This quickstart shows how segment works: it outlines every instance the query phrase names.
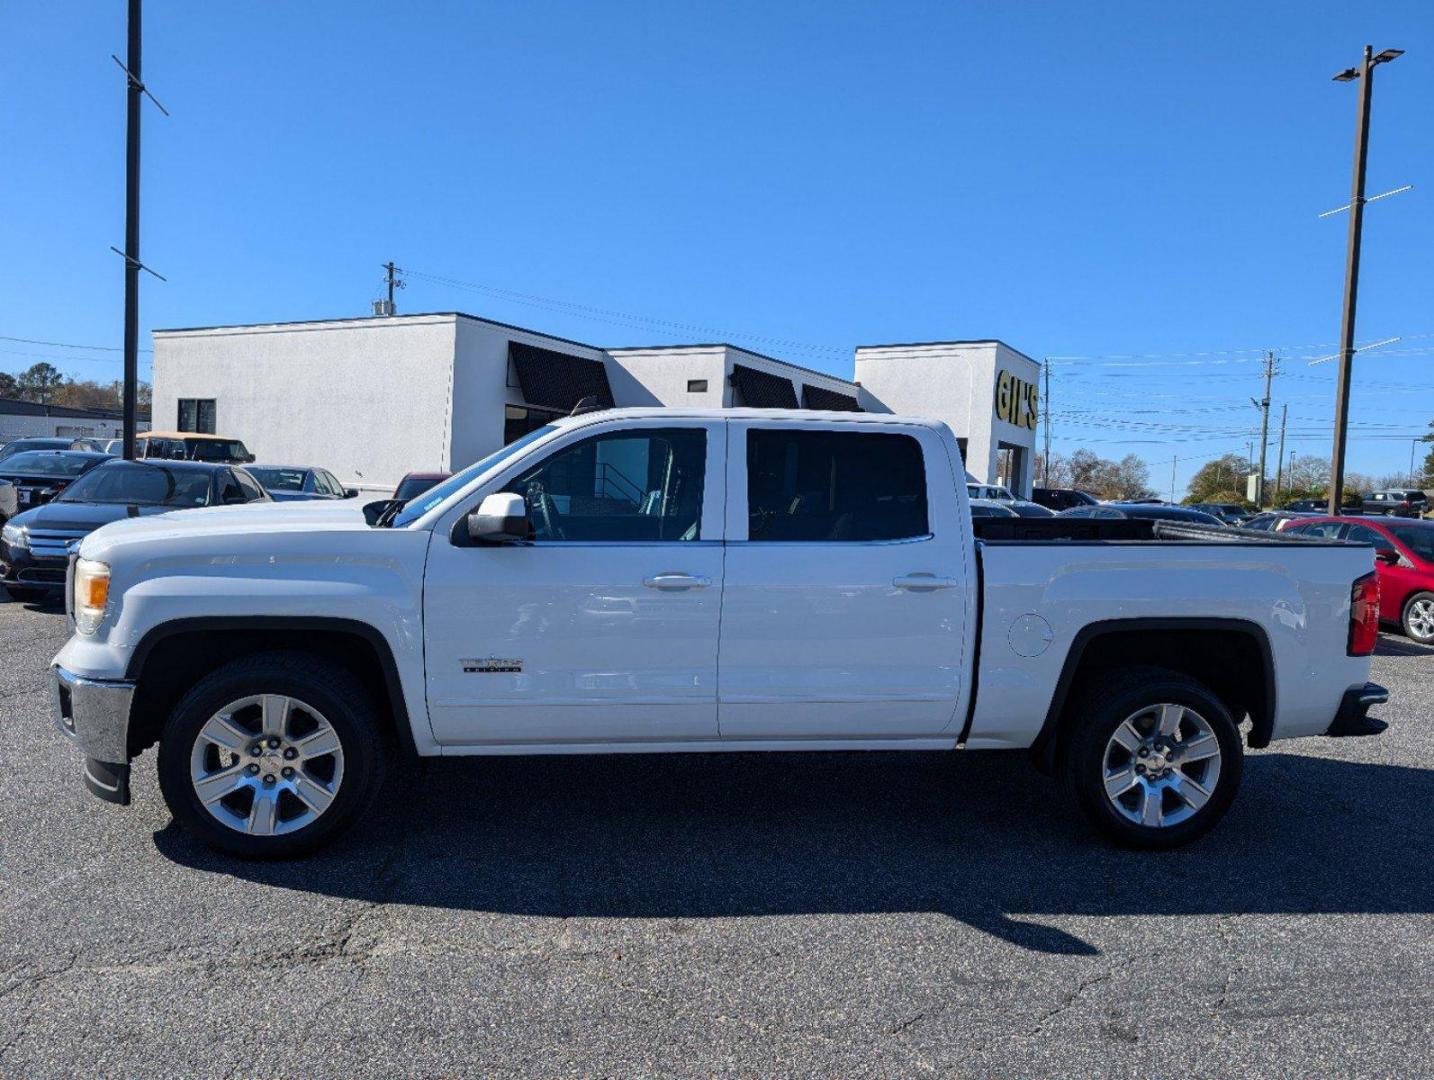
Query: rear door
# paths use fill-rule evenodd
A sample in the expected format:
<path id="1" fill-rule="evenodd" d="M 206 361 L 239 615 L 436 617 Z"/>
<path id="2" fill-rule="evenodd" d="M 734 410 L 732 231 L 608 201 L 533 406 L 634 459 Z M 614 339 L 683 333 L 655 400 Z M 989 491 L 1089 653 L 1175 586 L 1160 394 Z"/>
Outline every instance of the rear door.
<path id="1" fill-rule="evenodd" d="M 719 656 L 719 721 L 723 739 L 910 738 L 953 730 L 964 683 L 970 573 L 966 531 L 959 528 L 956 485 L 962 482 L 935 430 L 917 425 L 797 421 L 733 421 L 728 432 L 727 556 Z"/>
<path id="2" fill-rule="evenodd" d="M 1373 544 L 1377 554 L 1393 555 L 1398 561 L 1391 563 L 1375 561 L 1380 588 L 1380 618 L 1386 622 L 1397 623 L 1402 617 L 1403 606 L 1409 594 L 1420 586 L 1422 576 L 1406 554 L 1380 529 L 1369 525 L 1350 523 L 1344 539 L 1351 542 Z"/>
<path id="3" fill-rule="evenodd" d="M 434 530 L 423 586 L 426 680 L 432 726 L 439 741 L 448 745 L 519 744 L 650 743 L 716 739 L 717 642 L 723 574 L 723 421 L 674 418 L 606 422 L 579 427 L 516 464 L 464 505 L 463 512 L 476 508 L 484 494 L 505 490 L 523 495 L 536 536 L 530 544 L 467 546 L 451 538 L 458 514 Z"/>

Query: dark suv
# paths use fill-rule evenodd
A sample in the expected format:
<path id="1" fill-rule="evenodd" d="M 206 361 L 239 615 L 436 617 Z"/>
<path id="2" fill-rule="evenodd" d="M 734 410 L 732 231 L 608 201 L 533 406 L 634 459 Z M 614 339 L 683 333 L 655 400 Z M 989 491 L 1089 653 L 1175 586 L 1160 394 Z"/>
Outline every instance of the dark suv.
<path id="1" fill-rule="evenodd" d="M 1070 489 L 1034 487 L 1031 500 L 1058 513 L 1065 510 L 1080 506 L 1098 505 L 1099 500 L 1082 491 Z"/>
<path id="2" fill-rule="evenodd" d="M 1362 509 L 1365 514 L 1379 514 L 1391 516 L 1418 518 L 1430 507 L 1428 497 L 1422 490 L 1408 489 L 1388 489 L 1370 493 L 1362 500 Z"/>

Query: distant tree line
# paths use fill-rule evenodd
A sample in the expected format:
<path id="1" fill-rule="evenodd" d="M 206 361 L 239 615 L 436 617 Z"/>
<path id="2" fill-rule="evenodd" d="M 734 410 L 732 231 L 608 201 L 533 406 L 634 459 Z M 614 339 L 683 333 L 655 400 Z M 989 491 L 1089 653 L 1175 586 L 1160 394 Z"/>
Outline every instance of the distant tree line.
<path id="1" fill-rule="evenodd" d="M 1100 499 L 1123 500 L 1156 497 L 1149 483 L 1149 467 L 1136 455 L 1130 454 L 1117 461 L 1104 458 L 1089 450 L 1080 449 L 1068 456 L 1052 453 L 1043 470 L 1038 468 L 1037 475 L 1043 487 L 1073 488 L 1090 493 Z"/>
<path id="2" fill-rule="evenodd" d="M 65 375 L 49 363 L 40 362 L 17 374 L 0 371 L 0 398 L 13 399 L 39 404 L 84 409 L 121 410 L 123 386 L 121 381 L 102 383 L 92 380 L 77 380 Z M 152 388 L 149 383 L 139 382 L 137 390 L 137 399 L 140 410 L 148 410 L 151 404 Z"/>

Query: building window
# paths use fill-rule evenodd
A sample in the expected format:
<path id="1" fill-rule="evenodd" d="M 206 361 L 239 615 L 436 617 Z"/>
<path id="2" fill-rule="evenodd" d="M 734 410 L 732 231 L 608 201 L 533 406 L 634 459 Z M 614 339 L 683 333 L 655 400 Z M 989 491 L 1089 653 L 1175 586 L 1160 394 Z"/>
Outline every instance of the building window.
<path id="1" fill-rule="evenodd" d="M 705 379 L 695 379 L 687 381 L 687 392 L 692 393 L 703 393 L 707 391 L 709 382 Z"/>
<path id="2" fill-rule="evenodd" d="M 216 434 L 216 399 L 178 399 L 177 431 Z"/>

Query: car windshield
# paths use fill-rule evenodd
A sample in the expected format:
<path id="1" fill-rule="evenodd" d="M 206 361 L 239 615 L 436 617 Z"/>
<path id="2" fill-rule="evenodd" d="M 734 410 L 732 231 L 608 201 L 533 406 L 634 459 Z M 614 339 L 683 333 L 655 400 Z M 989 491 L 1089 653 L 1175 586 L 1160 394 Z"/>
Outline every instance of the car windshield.
<path id="1" fill-rule="evenodd" d="M 240 440 L 210 439 L 187 440 L 193 460 L 203 461 L 243 461 L 249 457 L 248 450 Z"/>
<path id="2" fill-rule="evenodd" d="M 307 470 L 283 468 L 266 468 L 249 466 L 247 471 L 255 477 L 264 488 L 271 492 L 302 492 Z"/>
<path id="3" fill-rule="evenodd" d="M 210 505 L 210 474 L 207 470 L 174 469 L 159 465 L 135 462 L 111 462 L 98 467 L 76 481 L 56 501 L 62 502 L 189 507 Z"/>
<path id="4" fill-rule="evenodd" d="M 387 523 L 394 527 L 405 527 L 464 487 L 479 475 L 512 456 L 522 449 L 556 430 L 556 425 L 543 425 L 457 473 L 423 493 L 424 498 L 412 499 L 403 505 L 399 512 Z"/>
<path id="5" fill-rule="evenodd" d="M 15 455 L 4 462 L 4 470 L 11 473 L 47 477 L 76 477 L 97 461 L 92 455 L 85 453 L 69 453 L 61 451 L 26 451 Z"/>
<path id="6" fill-rule="evenodd" d="M 22 453 L 43 449 L 68 449 L 70 440 L 50 439 L 52 440 L 25 440 L 13 442 L 0 448 L 0 460 L 5 460 Z"/>
<path id="7" fill-rule="evenodd" d="M 410 477 L 403 480 L 398 487 L 395 493 L 395 499 L 405 502 L 428 490 L 437 484 L 439 480 L 433 477 L 414 478 Z"/>
<path id="8" fill-rule="evenodd" d="M 1423 525 L 1401 525 L 1389 527 L 1389 532 L 1417 558 L 1424 562 L 1434 563 L 1434 523 Z"/>

